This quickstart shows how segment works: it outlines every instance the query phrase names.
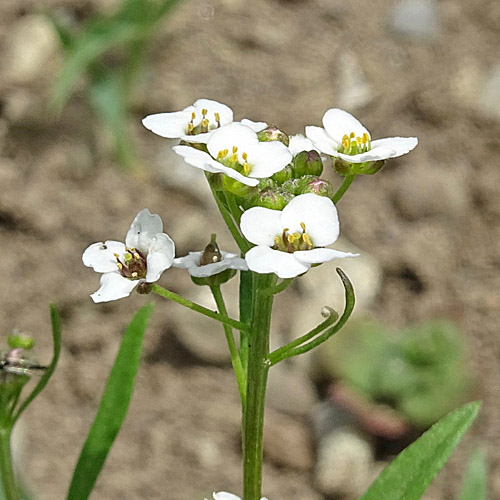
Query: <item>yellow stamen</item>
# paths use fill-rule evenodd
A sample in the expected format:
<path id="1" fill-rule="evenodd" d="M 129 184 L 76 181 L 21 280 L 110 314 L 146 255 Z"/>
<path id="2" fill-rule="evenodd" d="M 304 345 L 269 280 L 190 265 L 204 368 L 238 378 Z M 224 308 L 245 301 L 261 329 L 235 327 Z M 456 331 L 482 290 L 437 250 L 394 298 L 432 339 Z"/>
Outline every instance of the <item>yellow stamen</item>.
<path id="1" fill-rule="evenodd" d="M 209 123 L 208 119 L 204 118 L 201 122 L 201 126 L 206 128 L 206 126 L 207 128 Z"/>
<path id="2" fill-rule="evenodd" d="M 138 273 L 136 272 L 132 272 L 131 276 L 134 278 L 136 278 L 138 275 Z"/>
<path id="3" fill-rule="evenodd" d="M 305 234 L 303 234 L 303 239 L 308 245 L 313 246 L 312 240 L 310 239 L 309 235 Z"/>
<path id="4" fill-rule="evenodd" d="M 344 150 L 348 150 L 350 146 L 349 136 L 345 135 L 342 137 L 342 148 L 343 146 Z"/>
<path id="5" fill-rule="evenodd" d="M 292 244 L 293 244 L 293 243 L 295 239 L 294 235 L 292 234 L 288 234 L 287 237 L 288 242 Z"/>
<path id="6" fill-rule="evenodd" d="M 131 261 L 133 257 L 131 253 L 127 252 L 126 254 L 125 252 L 124 258 L 126 262 Z"/>
<path id="7" fill-rule="evenodd" d="M 350 139 L 354 139 L 355 137 L 355 133 L 353 132 L 351 132 L 349 136 Z"/>
<path id="8" fill-rule="evenodd" d="M 237 163 L 238 159 L 237 155 L 236 154 L 232 154 L 230 158 L 230 162 L 235 163 Z"/>
<path id="9" fill-rule="evenodd" d="M 278 246 L 281 240 L 280 239 L 277 235 L 275 238 L 274 236 L 274 242 L 276 246 Z"/>
<path id="10" fill-rule="evenodd" d="M 223 158 L 225 155 L 224 156 L 224 151 L 222 150 L 218 152 L 217 157 L 218 160 Z"/>
<path id="11" fill-rule="evenodd" d="M 356 137 L 356 141 L 358 145 L 361 145 L 363 141 L 361 137 Z"/>
<path id="12" fill-rule="evenodd" d="M 140 255 L 136 252 L 133 254 L 134 258 L 134 259 L 138 260 L 142 260 L 141 259 Z"/>
<path id="13" fill-rule="evenodd" d="M 238 149 L 238 148 L 237 146 L 233 146 L 232 150 L 233 154 L 237 153 Z"/>
<path id="14" fill-rule="evenodd" d="M 112 254 L 114 255 L 114 257 L 118 259 L 119 258 L 119 254 L 117 253 Z"/>
<path id="15" fill-rule="evenodd" d="M 215 119 L 219 126 L 220 126 L 220 114 L 217 112 L 215 112 L 214 115 Z"/>
<path id="16" fill-rule="evenodd" d="M 300 225 L 303 231 L 305 231 L 306 227 L 305 223 L 303 222 L 301 222 Z"/>
<path id="17" fill-rule="evenodd" d="M 119 262 L 118 261 L 117 266 L 119 270 L 123 269 L 123 265 Z"/>
<path id="18" fill-rule="evenodd" d="M 250 173 L 251 169 L 250 165 L 249 164 L 245 162 L 243 165 L 243 167 L 244 173 L 248 175 Z"/>
<path id="19" fill-rule="evenodd" d="M 204 118 L 207 114 L 208 112 L 208 110 L 206 108 L 203 108 L 201 112 Z"/>
<path id="20" fill-rule="evenodd" d="M 246 162 L 248 157 L 248 155 L 245 151 L 242 155 L 242 159 Z"/>
<path id="21" fill-rule="evenodd" d="M 188 132 L 192 132 L 194 128 L 194 127 L 193 123 L 189 123 L 188 126 Z"/>
<path id="22" fill-rule="evenodd" d="M 191 120 L 194 121 L 196 117 L 196 116 L 195 112 L 192 112 L 191 116 Z"/>
<path id="23" fill-rule="evenodd" d="M 363 143 L 367 144 L 368 142 L 369 144 L 370 139 L 369 135 L 365 132 L 362 137 Z"/>

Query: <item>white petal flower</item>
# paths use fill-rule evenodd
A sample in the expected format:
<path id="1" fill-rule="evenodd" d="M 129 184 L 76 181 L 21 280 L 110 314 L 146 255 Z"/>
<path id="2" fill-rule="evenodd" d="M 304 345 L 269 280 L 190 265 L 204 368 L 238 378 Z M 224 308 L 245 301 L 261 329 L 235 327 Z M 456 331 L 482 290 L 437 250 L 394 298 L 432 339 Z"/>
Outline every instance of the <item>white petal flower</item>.
<path id="1" fill-rule="evenodd" d="M 289 137 L 289 144 L 288 148 L 290 152 L 294 157 L 298 154 L 304 151 L 308 152 L 314 150 L 319 152 L 317 148 L 314 145 L 312 141 L 301 134 L 297 134 Z"/>
<path id="2" fill-rule="evenodd" d="M 324 128 L 312 126 L 306 127 L 306 135 L 321 152 L 332 156 L 341 158 L 350 163 L 362 163 L 383 160 L 400 156 L 409 152 L 417 146 L 419 140 L 414 137 L 396 137 L 377 140 L 372 141 L 369 131 L 354 117 L 341 109 L 334 108 L 327 111 L 323 117 L 323 124 Z"/>
<path id="3" fill-rule="evenodd" d="M 310 193 L 294 197 L 282 211 L 273 210 L 261 207 L 253 207 L 243 213 L 240 224 L 243 235 L 251 242 L 257 245 L 246 253 L 245 258 L 250 270 L 260 273 L 274 273 L 281 278 L 291 278 L 304 273 L 314 264 L 322 263 L 336 258 L 355 257 L 357 254 L 343 252 L 323 247 L 336 241 L 339 234 L 339 224 L 336 207 L 329 198 Z"/>
<path id="4" fill-rule="evenodd" d="M 285 145 L 277 141 L 265 142 L 259 142 L 256 132 L 249 127 L 240 123 L 234 122 L 213 131 L 207 143 L 208 153 L 186 146 L 177 146 L 173 148 L 176 153 L 182 156 L 188 164 L 209 172 L 222 173 L 248 186 L 256 186 L 261 178 L 266 178 L 281 170 L 292 160 L 292 156 Z"/>
<path id="5" fill-rule="evenodd" d="M 213 500 L 242 500 L 237 496 L 233 494 L 226 492 L 221 492 L 215 493 L 214 491 L 213 496 Z M 261 500 L 268 500 L 267 498 L 263 497 L 262 496 Z"/>
<path id="6" fill-rule="evenodd" d="M 163 233 L 163 225 L 159 215 L 151 214 L 148 209 L 144 209 L 137 214 L 131 225 L 126 237 L 125 243 L 110 241 L 95 243 L 89 246 L 84 252 L 82 258 L 84 265 L 91 267 L 97 272 L 102 273 L 100 289 L 90 296 L 96 303 L 115 300 L 128 296 L 136 286 L 142 282 L 152 283 L 158 280 L 162 273 L 172 265 L 175 253 L 175 247 L 174 243 L 167 234 Z"/>
<path id="7" fill-rule="evenodd" d="M 204 99 L 199 99 L 192 105 L 179 112 L 163 113 L 150 115 L 144 118 L 142 122 L 145 127 L 158 135 L 168 138 L 178 138 L 185 141 L 193 143 L 206 143 L 213 130 L 229 123 L 233 122 L 233 111 L 227 106 L 212 100 Z"/>
<path id="8" fill-rule="evenodd" d="M 191 252 L 186 256 L 174 259 L 172 267 L 183 268 L 187 269 L 191 276 L 198 277 L 206 277 L 218 274 L 227 269 L 232 269 L 246 271 L 248 268 L 246 261 L 235 254 L 223 251 L 220 251 L 221 256 L 221 260 L 201 265 L 201 260 L 204 252 L 201 251 L 197 252 Z"/>

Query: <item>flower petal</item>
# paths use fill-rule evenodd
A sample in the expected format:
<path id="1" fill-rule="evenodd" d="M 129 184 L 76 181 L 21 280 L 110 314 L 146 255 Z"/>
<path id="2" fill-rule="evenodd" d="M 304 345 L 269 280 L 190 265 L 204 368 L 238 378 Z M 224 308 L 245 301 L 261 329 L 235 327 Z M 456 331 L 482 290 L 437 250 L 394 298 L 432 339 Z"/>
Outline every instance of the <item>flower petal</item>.
<path id="1" fill-rule="evenodd" d="M 241 124 L 246 126 L 250 128 L 255 132 L 257 133 L 267 128 L 268 124 L 265 122 L 256 122 L 249 119 L 242 119 L 240 122 Z"/>
<path id="2" fill-rule="evenodd" d="M 320 263 L 329 261 L 336 258 L 341 258 L 356 257 L 360 254 L 356 254 L 347 252 L 342 252 L 334 249 L 326 248 L 315 248 L 315 249 L 304 251 L 298 251 L 293 254 L 301 263 L 308 264 Z"/>
<path id="3" fill-rule="evenodd" d="M 198 99 L 193 105 L 196 111 L 197 119 L 200 118 L 197 124 L 195 120 L 195 126 L 198 125 L 201 120 L 202 116 L 201 112 L 204 108 L 208 111 L 206 116 L 210 123 L 208 124 L 217 123 L 215 113 L 219 113 L 219 119 L 221 126 L 225 125 L 233 121 L 233 112 L 231 108 L 226 105 L 213 100 L 205 99 Z"/>
<path id="4" fill-rule="evenodd" d="M 291 162 L 293 157 L 286 146 L 280 142 L 276 141 L 272 141 L 270 142 L 259 142 L 248 149 L 248 162 L 251 166 L 251 170 L 248 176 L 255 178 L 264 178 L 269 177 L 275 173 L 280 171 Z"/>
<path id="5" fill-rule="evenodd" d="M 310 139 L 316 148 L 323 153 L 333 156 L 337 156 L 337 149 L 339 148 L 341 143 L 331 138 L 326 132 L 323 128 L 314 126 L 307 126 L 305 130 L 307 138 Z"/>
<path id="6" fill-rule="evenodd" d="M 191 113 L 188 111 L 177 111 L 179 112 L 164 113 L 160 113 L 147 116 L 142 120 L 143 125 L 149 130 L 160 136 L 168 138 L 179 138 L 185 135 L 187 131 L 187 127 L 191 119 Z"/>
<path id="7" fill-rule="evenodd" d="M 289 144 L 288 148 L 293 157 L 300 153 L 304 151 L 308 152 L 314 150 L 318 150 L 314 146 L 312 141 L 301 134 L 297 134 L 289 137 Z"/>
<path id="8" fill-rule="evenodd" d="M 104 273 L 112 272 L 117 270 L 117 261 L 114 255 L 116 253 L 122 256 L 125 251 L 125 243 L 114 241 L 107 240 L 109 241 L 95 243 L 89 246 L 84 252 L 82 256 L 82 261 L 85 266 L 93 268 L 95 272 Z"/>
<path id="9" fill-rule="evenodd" d="M 304 264 L 298 261 L 292 253 L 288 253 L 272 249 L 266 246 L 258 246 L 249 250 L 245 256 L 249 269 L 255 272 L 264 274 L 269 273 L 274 273 L 281 278 L 291 278 L 304 273 L 310 268 L 310 264 Z"/>
<path id="10" fill-rule="evenodd" d="M 219 492 L 217 493 L 213 493 L 213 499 L 216 500 L 239 500 L 241 499 L 237 496 L 233 494 L 226 492 Z"/>
<path id="11" fill-rule="evenodd" d="M 163 224 L 159 215 L 150 213 L 149 209 L 145 208 L 139 212 L 133 221 L 127 234 L 125 242 L 127 247 L 136 248 L 146 255 L 152 240 L 158 233 L 162 233 L 163 229 Z"/>
<path id="12" fill-rule="evenodd" d="M 166 233 L 159 233 L 152 239 L 147 254 L 147 265 L 146 282 L 151 283 L 157 281 L 163 272 L 171 266 L 175 255 L 175 245 L 171 238 Z"/>
<path id="13" fill-rule="evenodd" d="M 173 262 L 172 266 L 178 268 L 188 269 L 193 266 L 198 266 L 203 252 L 189 252 L 189 254 L 183 257 L 175 258 Z"/>
<path id="14" fill-rule="evenodd" d="M 322 120 L 325 129 L 328 135 L 339 143 L 342 143 L 342 138 L 345 134 L 349 135 L 353 131 L 356 137 L 362 137 L 365 132 L 370 137 L 368 130 L 353 116 L 347 112 L 337 108 L 332 108 L 325 113 Z"/>
<path id="15" fill-rule="evenodd" d="M 240 163 L 243 163 L 242 154 L 246 152 L 248 153 L 248 149 L 255 144 L 258 144 L 258 139 L 256 133 L 250 128 L 237 122 L 233 122 L 218 129 L 213 132 L 207 144 L 207 149 L 213 158 L 217 158 L 220 151 L 228 150 L 230 155 L 234 147 L 236 147 L 238 156 Z"/>
<path id="16" fill-rule="evenodd" d="M 387 159 L 393 156 L 394 150 L 389 148 L 381 147 L 377 147 L 367 152 L 354 155 L 349 155 L 341 153 L 337 153 L 337 156 L 347 162 L 352 163 L 361 163 L 373 161 L 378 161 Z"/>
<path id="17" fill-rule="evenodd" d="M 339 234 L 339 222 L 336 208 L 332 201 L 328 198 L 311 193 L 307 193 L 298 196 L 292 199 L 287 206 L 283 209 L 281 219 L 282 227 L 289 229 L 289 232 L 302 232 L 301 223 L 305 223 L 305 231 L 311 237 L 312 241 L 315 246 L 325 246 L 334 242 L 337 238 Z"/>
<path id="18" fill-rule="evenodd" d="M 240 222 L 240 227 L 242 232 L 246 239 L 255 244 L 260 245 L 273 246 L 275 237 L 282 234 L 283 226 L 281 222 L 281 211 L 260 207 L 253 207 L 243 213 Z"/>
<path id="19" fill-rule="evenodd" d="M 372 141 L 372 151 L 380 147 L 389 148 L 393 150 L 393 154 L 389 157 L 391 158 L 399 156 L 406 154 L 415 148 L 418 144 L 418 138 L 414 137 L 393 137 L 389 138 L 379 139 Z"/>
<path id="20" fill-rule="evenodd" d="M 139 284 L 140 280 L 130 280 L 122 276 L 117 272 L 111 272 L 102 274 L 100 282 L 101 286 L 96 292 L 90 295 L 90 296 L 95 303 L 106 302 L 120 299 L 129 296 L 133 289 Z"/>

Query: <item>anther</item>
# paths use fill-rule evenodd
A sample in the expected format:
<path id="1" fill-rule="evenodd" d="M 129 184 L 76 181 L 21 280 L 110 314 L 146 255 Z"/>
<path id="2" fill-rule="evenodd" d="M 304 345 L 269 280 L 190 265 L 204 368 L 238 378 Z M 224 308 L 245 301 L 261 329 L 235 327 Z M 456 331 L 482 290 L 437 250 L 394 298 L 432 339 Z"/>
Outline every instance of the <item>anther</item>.
<path id="1" fill-rule="evenodd" d="M 232 150 L 233 154 L 237 153 L 238 149 L 238 148 L 237 146 L 233 146 Z"/>
<path id="2" fill-rule="evenodd" d="M 248 175 L 250 173 L 251 169 L 250 165 L 249 164 L 245 162 L 243 166 L 244 173 Z"/>
<path id="3" fill-rule="evenodd" d="M 203 117 L 205 117 L 207 115 L 208 111 L 206 108 L 203 108 L 201 112 L 202 112 Z"/>
<path id="4" fill-rule="evenodd" d="M 214 116 L 218 126 L 218 127 L 222 126 L 220 124 L 220 115 L 217 111 L 216 113 L 215 111 Z"/>
<path id="5" fill-rule="evenodd" d="M 137 278 L 138 277 L 138 273 L 136 272 L 132 272 L 131 275 L 133 278 Z"/>
<path id="6" fill-rule="evenodd" d="M 300 222 L 300 225 L 303 231 L 305 232 L 306 226 L 304 222 Z"/>

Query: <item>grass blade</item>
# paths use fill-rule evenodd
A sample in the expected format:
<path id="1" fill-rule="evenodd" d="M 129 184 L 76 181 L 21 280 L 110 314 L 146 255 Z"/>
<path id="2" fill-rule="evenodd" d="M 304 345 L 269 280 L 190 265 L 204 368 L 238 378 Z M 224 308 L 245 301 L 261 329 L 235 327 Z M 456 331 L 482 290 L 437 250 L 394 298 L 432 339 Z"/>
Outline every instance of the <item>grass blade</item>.
<path id="1" fill-rule="evenodd" d="M 471 455 L 469 461 L 462 488 L 459 500 L 487 500 L 487 467 L 485 458 L 483 453 L 480 449 L 476 449 Z"/>
<path id="2" fill-rule="evenodd" d="M 153 308 L 153 304 L 147 304 L 140 309 L 127 328 L 123 338 L 115 361 L 106 385 L 96 417 L 90 430 L 76 466 L 67 497 L 67 500 L 86 500 L 89 496 L 104 464 L 109 451 L 119 431 L 128 409 L 139 364 L 144 333 Z"/>
<path id="3" fill-rule="evenodd" d="M 415 442 L 398 455 L 379 476 L 360 500 L 418 500 L 443 466 L 475 418 L 481 406 L 481 402 L 472 402 L 454 411 L 434 425 Z"/>

